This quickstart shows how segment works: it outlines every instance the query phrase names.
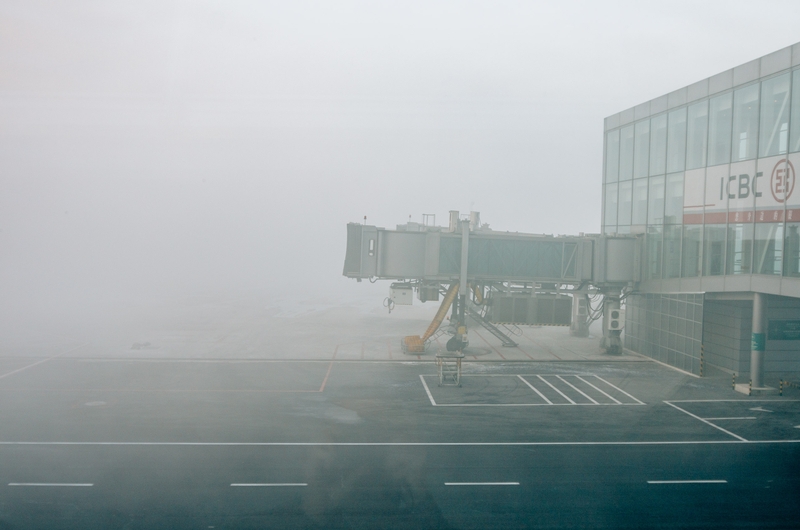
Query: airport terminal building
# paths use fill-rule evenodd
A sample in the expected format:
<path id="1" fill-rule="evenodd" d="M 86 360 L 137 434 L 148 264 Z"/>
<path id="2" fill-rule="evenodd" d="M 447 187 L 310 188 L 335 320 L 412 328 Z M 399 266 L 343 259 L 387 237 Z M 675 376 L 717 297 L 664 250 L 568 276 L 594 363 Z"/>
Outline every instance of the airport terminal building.
<path id="1" fill-rule="evenodd" d="M 800 189 L 795 182 L 800 166 L 800 47 L 799 43 L 605 118 L 602 233 L 637 235 L 637 286 L 626 298 L 625 348 L 695 374 L 733 374 L 745 381 L 751 376 L 751 358 L 758 358 L 764 384 L 775 386 L 778 381 L 800 377 Z"/>

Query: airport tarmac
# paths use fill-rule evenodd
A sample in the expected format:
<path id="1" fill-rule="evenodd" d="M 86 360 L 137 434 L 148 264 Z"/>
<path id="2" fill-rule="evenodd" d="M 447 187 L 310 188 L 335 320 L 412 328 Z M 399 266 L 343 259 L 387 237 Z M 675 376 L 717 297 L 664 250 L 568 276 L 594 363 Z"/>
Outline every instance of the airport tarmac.
<path id="1" fill-rule="evenodd" d="M 597 338 L 572 338 L 566 328 L 523 328 L 519 348 L 504 348 L 488 333 L 472 331 L 471 354 L 465 358 L 461 387 L 439 386 L 434 354 L 408 356 L 399 351 L 400 337 L 424 330 L 434 308 L 386 311 L 337 304 L 282 307 L 251 302 L 208 303 L 156 310 L 90 331 L 13 338 L 0 346 L 0 528 L 26 528 L 800 528 L 800 392 L 789 388 L 783 396 L 749 397 L 733 392 L 729 380 L 694 377 L 635 355 L 609 356 L 599 351 Z"/>

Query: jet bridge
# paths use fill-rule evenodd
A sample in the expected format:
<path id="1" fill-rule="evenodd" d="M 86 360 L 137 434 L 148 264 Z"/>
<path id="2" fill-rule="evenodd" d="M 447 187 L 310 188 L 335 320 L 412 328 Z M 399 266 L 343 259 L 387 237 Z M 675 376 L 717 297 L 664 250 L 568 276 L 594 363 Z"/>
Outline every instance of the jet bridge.
<path id="1" fill-rule="evenodd" d="M 387 306 L 412 303 L 414 290 L 421 301 L 438 300 L 440 294 L 445 296 L 440 314 L 422 337 L 407 337 L 402 344 L 406 351 L 420 352 L 437 331 L 448 309 L 453 308 L 448 331 L 453 337 L 448 342 L 448 349 L 459 352 L 467 343 L 467 316 L 499 338 L 506 347 L 517 345 L 501 327 L 511 325 L 569 325 L 575 335 L 588 335 L 588 322 L 601 316 L 604 320 L 604 347 L 611 351 L 621 350 L 619 336 L 624 319 L 619 306 L 621 290 L 632 287 L 637 280 L 637 260 L 639 240 L 632 236 L 604 236 L 596 235 L 558 236 L 497 231 L 480 224 L 477 211 L 462 220 L 457 211 L 451 211 L 448 228 L 419 222 L 400 225 L 394 230 L 356 223 L 347 225 L 347 247 L 343 275 L 360 281 L 393 280 Z M 603 294 L 603 305 L 596 310 L 591 307 L 589 295 Z"/>
<path id="2" fill-rule="evenodd" d="M 534 235 L 478 229 L 469 232 L 467 274 L 469 281 L 498 282 L 548 282 L 578 284 L 592 279 L 593 239 L 588 237 Z M 462 233 L 460 229 L 452 232 L 432 229 L 423 231 L 389 230 L 372 226 L 350 223 L 348 227 L 347 255 L 345 261 L 344 276 L 358 279 L 371 278 L 426 282 L 446 282 L 455 277 L 459 277 L 461 271 Z"/>

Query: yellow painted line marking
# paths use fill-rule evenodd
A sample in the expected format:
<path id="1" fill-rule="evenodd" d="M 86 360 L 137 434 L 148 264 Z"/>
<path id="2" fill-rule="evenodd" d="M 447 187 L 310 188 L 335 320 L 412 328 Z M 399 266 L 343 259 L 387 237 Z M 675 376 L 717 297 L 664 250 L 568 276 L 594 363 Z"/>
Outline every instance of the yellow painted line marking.
<path id="1" fill-rule="evenodd" d="M 326 385 L 333 366 L 336 355 L 338 351 L 338 345 L 337 345 L 332 356 L 328 369 L 320 387 L 318 392 L 323 392 Z"/>

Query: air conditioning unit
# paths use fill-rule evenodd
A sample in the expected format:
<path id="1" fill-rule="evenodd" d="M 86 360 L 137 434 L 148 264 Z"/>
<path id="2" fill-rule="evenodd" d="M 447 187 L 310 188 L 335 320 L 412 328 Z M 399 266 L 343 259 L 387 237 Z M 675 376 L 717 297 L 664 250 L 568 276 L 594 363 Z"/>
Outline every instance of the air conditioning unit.
<path id="1" fill-rule="evenodd" d="M 413 288 L 410 284 L 402 283 L 393 283 L 390 287 L 390 299 L 397 305 L 413 305 Z"/>
<path id="2" fill-rule="evenodd" d="M 625 314 L 624 310 L 620 309 L 611 309 L 610 312 L 607 326 L 609 330 L 615 331 L 616 330 L 620 330 L 624 327 L 625 321 Z"/>

